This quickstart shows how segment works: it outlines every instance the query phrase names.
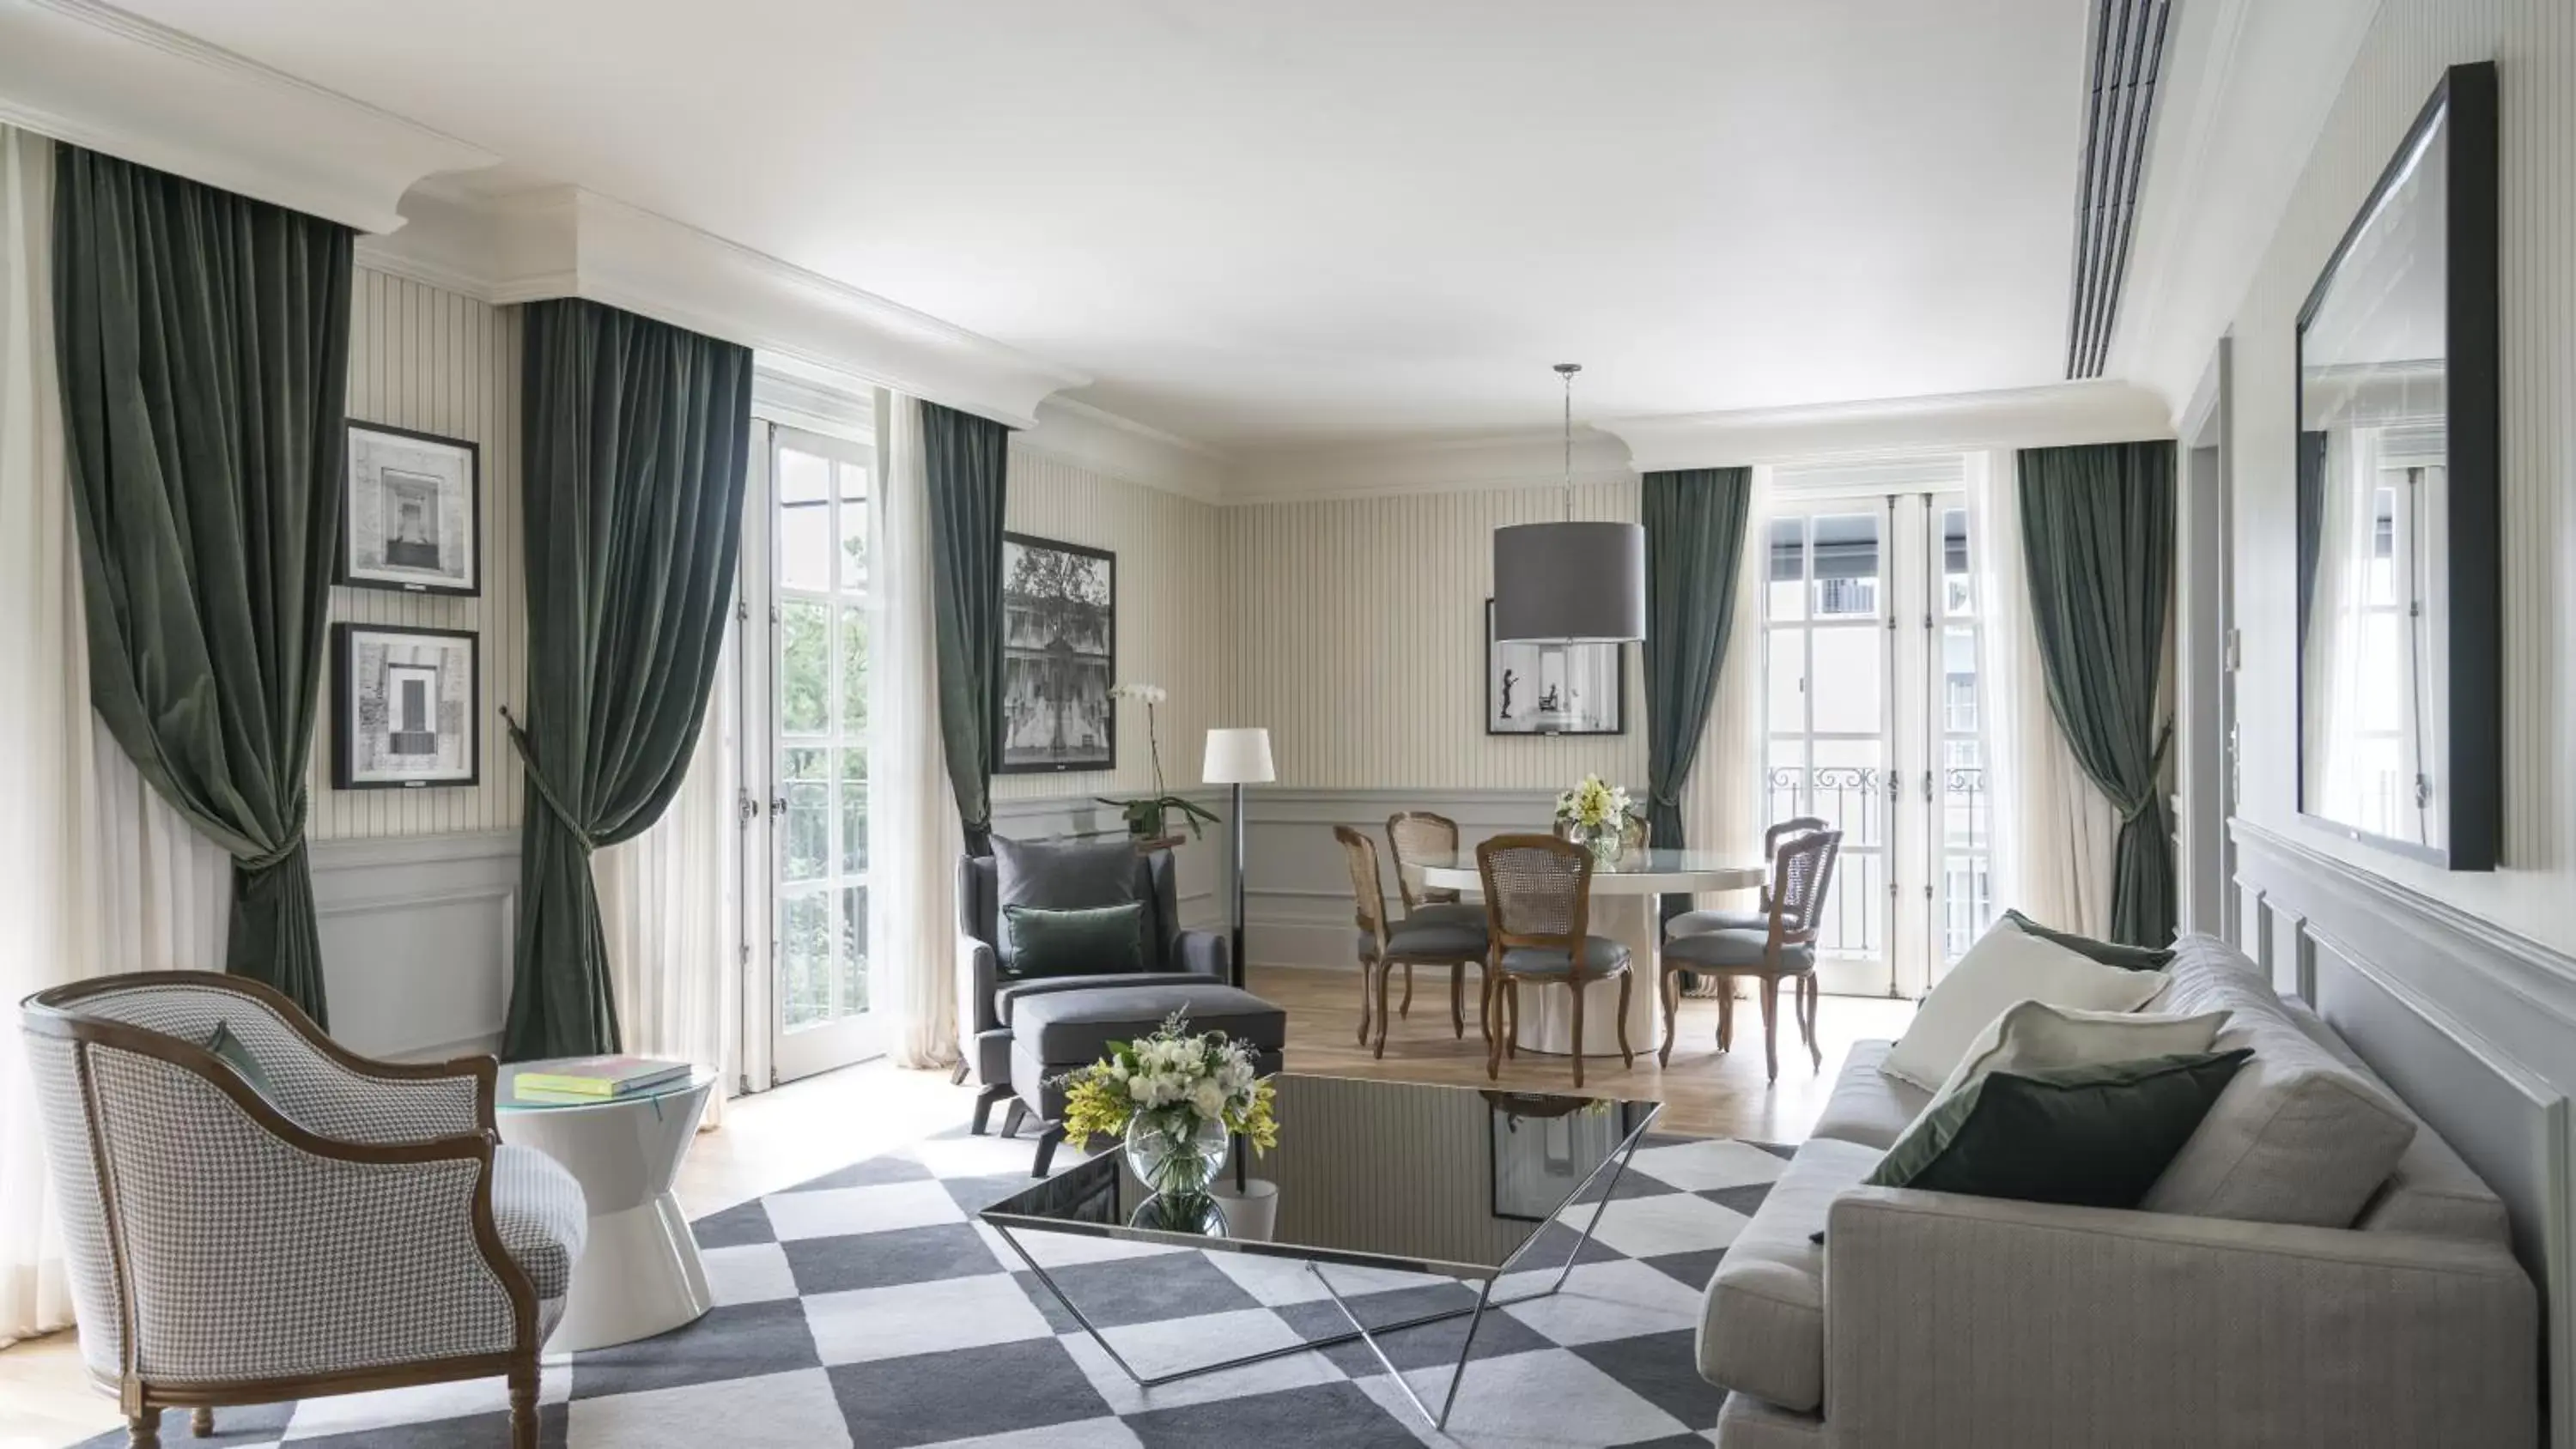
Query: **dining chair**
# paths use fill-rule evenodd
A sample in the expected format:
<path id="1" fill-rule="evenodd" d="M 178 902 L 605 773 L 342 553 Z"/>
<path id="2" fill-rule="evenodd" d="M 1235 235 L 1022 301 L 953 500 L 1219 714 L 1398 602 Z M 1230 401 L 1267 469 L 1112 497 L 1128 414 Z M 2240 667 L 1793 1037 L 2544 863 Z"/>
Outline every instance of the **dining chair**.
<path id="1" fill-rule="evenodd" d="M 1406 811 L 1390 816 L 1385 829 L 1393 851 L 1400 894 L 1406 911 L 1404 926 L 1435 925 L 1467 927 L 1483 934 L 1487 926 L 1482 904 L 1463 902 L 1457 889 L 1416 887 L 1404 871 L 1408 863 L 1450 865 L 1457 861 L 1460 833 L 1455 820 L 1430 811 Z M 1463 1038 L 1462 1008 L 1457 976 L 1453 973 L 1453 1020 Z M 1396 1013 L 1408 1017 L 1413 980 L 1408 969 Z"/>
<path id="2" fill-rule="evenodd" d="M 1585 993 L 1590 981 L 1616 975 L 1620 980 L 1617 1034 L 1625 1065 L 1634 1068 L 1626 1020 L 1632 988 L 1630 952 L 1621 942 L 1588 933 L 1593 856 L 1588 850 L 1548 834 L 1497 836 L 1477 845 L 1476 854 L 1489 920 L 1484 1010 L 1489 1039 L 1488 1078 L 1498 1078 L 1501 1060 L 1515 1054 L 1520 981 L 1567 985 L 1571 992 L 1571 1057 L 1574 1086 L 1582 1087 Z"/>
<path id="3" fill-rule="evenodd" d="M 1345 826 L 1336 826 L 1334 833 L 1343 850 L 1351 878 L 1358 931 L 1356 949 L 1364 976 L 1358 1041 L 1382 1059 L 1390 1015 L 1387 1002 L 1388 979 L 1396 965 L 1404 967 L 1406 1002 L 1412 993 L 1412 967 L 1417 964 L 1449 966 L 1454 1034 L 1463 1039 L 1463 970 L 1470 964 L 1482 966 L 1486 960 L 1486 933 L 1483 923 L 1415 919 L 1389 924 L 1384 900 L 1375 845 L 1370 836 Z"/>
<path id="4" fill-rule="evenodd" d="M 1657 987 L 1665 1016 L 1665 1035 L 1659 1062 L 1669 1063 L 1683 971 L 1721 979 L 1719 1051 L 1731 1050 L 1732 996 L 1724 987 L 1726 977 L 1757 977 L 1765 1030 L 1768 1080 L 1777 1081 L 1777 990 L 1784 977 L 1797 981 L 1796 1016 L 1816 1067 L 1821 1070 L 1821 1052 L 1815 1038 L 1816 1010 L 1815 947 L 1843 833 L 1829 829 L 1809 831 L 1783 840 L 1774 861 L 1768 920 L 1762 930 L 1730 928 L 1695 933 L 1670 940 L 1664 946 Z"/>
<path id="5" fill-rule="evenodd" d="M 1771 907 L 1771 890 L 1767 882 L 1762 888 L 1758 909 L 1751 910 L 1733 909 L 1697 910 L 1678 914 L 1665 924 L 1666 939 L 1717 930 L 1767 930 Z M 1776 861 L 1782 841 L 1792 836 L 1831 829 L 1831 823 L 1819 817 L 1797 816 L 1774 823 L 1765 829 L 1762 858 L 1767 866 Z"/>

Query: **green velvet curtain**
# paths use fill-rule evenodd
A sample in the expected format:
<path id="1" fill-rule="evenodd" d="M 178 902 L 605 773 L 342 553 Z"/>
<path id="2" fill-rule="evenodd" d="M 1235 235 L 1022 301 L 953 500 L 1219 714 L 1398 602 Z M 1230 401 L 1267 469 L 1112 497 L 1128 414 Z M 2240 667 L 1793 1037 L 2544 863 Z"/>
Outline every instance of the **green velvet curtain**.
<path id="1" fill-rule="evenodd" d="M 749 350 L 582 299 L 542 301 L 525 308 L 523 351 L 523 504 L 530 671 L 526 720 L 509 724 L 527 775 L 514 981 L 503 1043 L 508 1060 L 614 1052 L 621 1042 L 589 858 L 595 848 L 634 838 L 657 820 L 682 782 L 696 744 L 733 597 L 749 446 L 752 358 Z"/>
<path id="2" fill-rule="evenodd" d="M 2175 458 L 2171 441 L 2151 441 L 2021 450 L 2017 474 L 2031 606 L 2051 709 L 2079 764 L 2115 805 L 2123 821 L 2117 838 L 2111 930 L 2115 940 L 2159 947 L 2173 938 L 2176 897 L 2171 822 L 2159 781 L 2171 728 L 2159 718 L 2159 692 L 2175 550 Z"/>
<path id="3" fill-rule="evenodd" d="M 1648 631 L 1642 647 L 1648 734 L 1648 816 L 1653 846 L 1676 849 L 1686 844 L 1679 799 L 1698 752 L 1728 646 L 1751 493 L 1750 468 L 1735 467 L 1646 473 L 1643 480 L 1642 517 L 1646 540 Z M 1687 896 L 1665 897 L 1665 915 L 1686 908 Z"/>
<path id="4" fill-rule="evenodd" d="M 93 705 L 156 792 L 234 857 L 227 969 L 278 988 L 328 1027 L 306 842 L 306 767 L 322 680 L 332 563 L 340 541 L 353 234 L 345 227 L 64 144 L 56 147 L 53 290 L 68 454 L 82 565 Z"/>
<path id="5" fill-rule="evenodd" d="M 1000 423 L 925 401 L 919 404 L 931 524 L 938 705 L 946 764 L 969 850 L 981 854 L 989 848 L 991 824 L 990 785 L 1000 752 L 1002 631 L 1001 578 L 1008 429 Z"/>

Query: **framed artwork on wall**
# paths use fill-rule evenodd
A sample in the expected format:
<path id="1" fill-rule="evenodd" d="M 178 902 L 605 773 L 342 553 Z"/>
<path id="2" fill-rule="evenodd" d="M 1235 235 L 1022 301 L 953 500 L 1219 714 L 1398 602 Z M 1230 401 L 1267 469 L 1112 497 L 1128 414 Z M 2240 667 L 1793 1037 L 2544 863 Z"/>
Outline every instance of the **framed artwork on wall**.
<path id="1" fill-rule="evenodd" d="M 472 595 L 479 592 L 479 444 L 354 420 L 348 424 L 344 541 L 335 583 L 407 592 Z"/>
<path id="2" fill-rule="evenodd" d="M 1486 688 L 1485 732 L 1490 735 L 1616 735 L 1624 732 L 1625 648 L 1617 643 L 1548 644 L 1494 640 L 1494 600 L 1485 600 Z"/>
<path id="3" fill-rule="evenodd" d="M 412 789 L 475 785 L 479 778 L 479 640 L 468 631 L 340 623 L 333 628 L 337 686 L 333 695 L 333 789 Z"/>
<path id="4" fill-rule="evenodd" d="M 1003 650 L 1001 747 L 997 774 L 1112 770 L 1116 764 L 1115 702 L 1110 693 L 1115 680 L 1115 555 L 1111 551 L 1006 532 L 1002 568 Z"/>

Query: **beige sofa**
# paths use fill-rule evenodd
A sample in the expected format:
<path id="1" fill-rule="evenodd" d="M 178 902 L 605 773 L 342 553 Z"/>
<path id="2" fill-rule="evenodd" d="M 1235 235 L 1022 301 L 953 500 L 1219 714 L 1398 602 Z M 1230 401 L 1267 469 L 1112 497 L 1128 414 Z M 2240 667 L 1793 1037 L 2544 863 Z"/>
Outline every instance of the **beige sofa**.
<path id="1" fill-rule="evenodd" d="M 2278 998 L 2242 955 L 2211 937 L 2184 937 L 2154 1009 L 2234 1011 L 2220 1047 L 2252 1046 L 2256 1054 L 2202 1124 L 2202 1133 L 2259 1132 L 2285 1112 L 2353 1110 L 2375 1117 L 2395 1162 L 2354 1219 L 2336 1227 L 2251 1218 L 2298 1216 L 2297 1200 L 2339 1170 L 2332 1159 L 2242 1162 L 2224 1182 L 2191 1185 L 2230 1204 L 2227 1217 L 2088 1209 L 1858 1185 L 1928 1101 L 1929 1095 L 1877 1072 L 1888 1043 L 1856 1047 L 1816 1129 L 1711 1277 L 1697 1347 L 1700 1373 L 1730 1391 L 1717 1428 L 1724 1449 L 2058 1449 L 2062 1446 L 2526 1446 L 2539 1442 L 2539 1311 L 2533 1284 L 2510 1251 L 2505 1206 L 2316 1016 Z M 2156 1190 L 2163 1194 L 2204 1144 L 2198 1136 Z"/>

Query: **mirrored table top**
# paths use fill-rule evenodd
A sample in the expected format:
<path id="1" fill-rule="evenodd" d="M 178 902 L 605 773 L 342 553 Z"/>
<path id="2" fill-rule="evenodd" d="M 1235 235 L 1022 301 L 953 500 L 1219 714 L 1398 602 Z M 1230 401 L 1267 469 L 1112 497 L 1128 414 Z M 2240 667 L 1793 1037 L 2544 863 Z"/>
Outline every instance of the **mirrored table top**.
<path id="1" fill-rule="evenodd" d="M 1221 1223 L 1196 1231 L 1163 1225 L 1147 1191 L 1125 1167 L 1123 1148 L 1102 1154 L 987 1207 L 982 1216 L 1002 1231 L 1045 1230 L 1475 1278 L 1498 1277 L 1593 1177 L 1603 1182 L 1585 1201 L 1609 1189 L 1613 1168 L 1661 1110 L 1654 1102 L 1284 1074 L 1275 1077 L 1279 1146 L 1247 1159 L 1249 1175 L 1277 1184 L 1276 1222 L 1267 1242 L 1226 1236 Z"/>

